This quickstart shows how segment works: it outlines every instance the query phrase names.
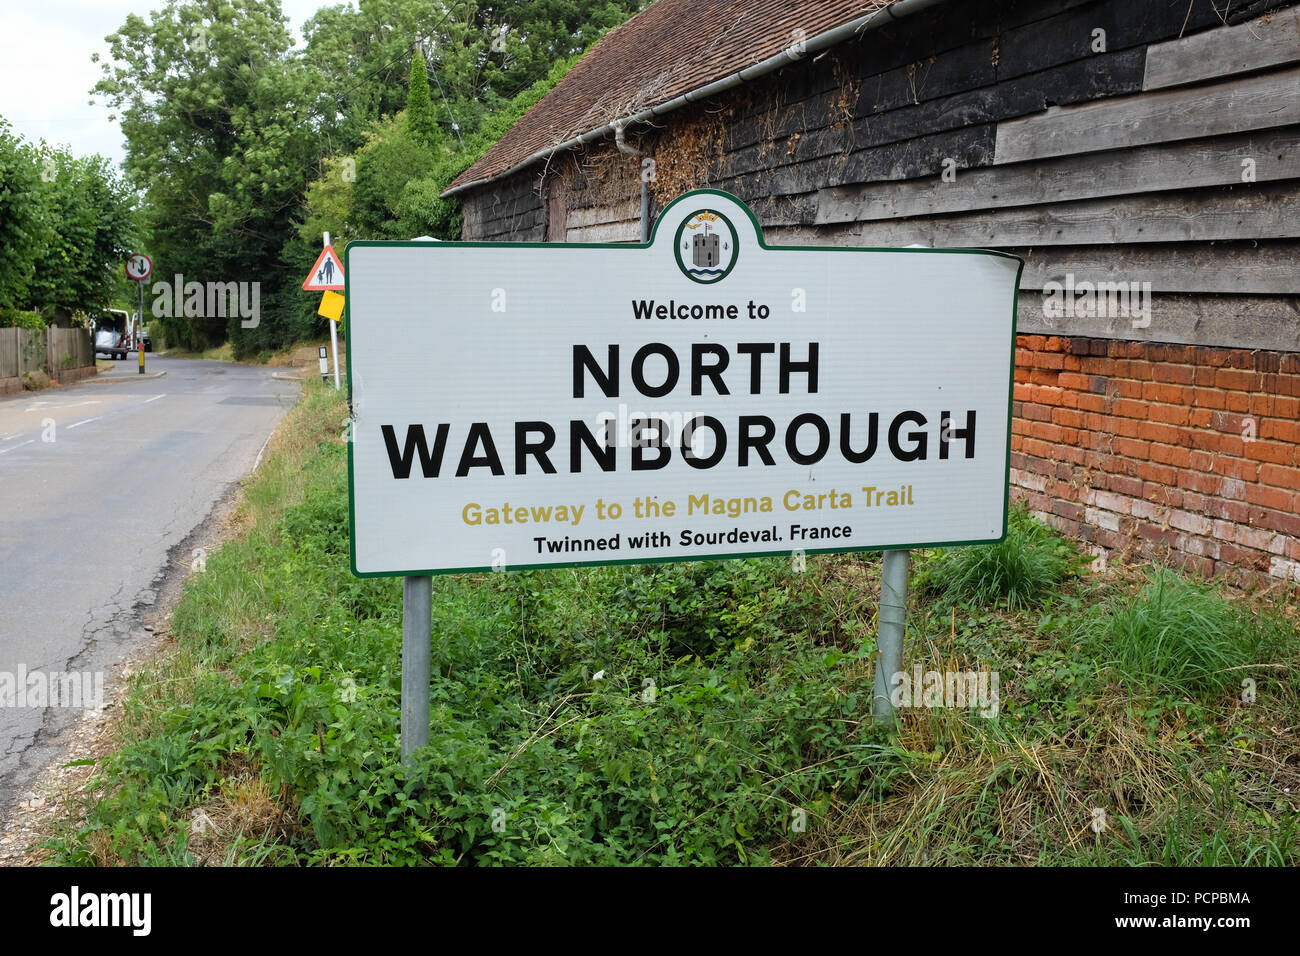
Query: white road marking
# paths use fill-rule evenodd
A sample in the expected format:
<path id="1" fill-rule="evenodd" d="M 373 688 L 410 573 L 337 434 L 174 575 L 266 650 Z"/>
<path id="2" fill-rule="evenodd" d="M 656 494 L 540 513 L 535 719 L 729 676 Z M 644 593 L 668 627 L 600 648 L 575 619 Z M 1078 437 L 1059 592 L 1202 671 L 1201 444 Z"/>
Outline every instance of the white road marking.
<path id="1" fill-rule="evenodd" d="M 94 418 L 83 420 L 68 426 L 67 427 L 69 430 L 80 426 L 93 421 L 98 420 L 98 417 L 94 417 Z"/>
<path id="2" fill-rule="evenodd" d="M 30 439 L 26 441 L 14 446 L 1 450 L 0 449 L 0 454 L 2 454 L 15 450 L 20 447 L 22 447 L 35 441 L 34 439 Z"/>
<path id="3" fill-rule="evenodd" d="M 166 393 L 163 393 L 147 399 L 144 403 L 147 404 L 162 398 L 165 397 Z"/>
<path id="4" fill-rule="evenodd" d="M 271 434 L 269 434 L 260 449 L 254 464 L 252 471 L 255 472 L 260 464 L 266 447 L 274 433 L 274 429 Z"/>

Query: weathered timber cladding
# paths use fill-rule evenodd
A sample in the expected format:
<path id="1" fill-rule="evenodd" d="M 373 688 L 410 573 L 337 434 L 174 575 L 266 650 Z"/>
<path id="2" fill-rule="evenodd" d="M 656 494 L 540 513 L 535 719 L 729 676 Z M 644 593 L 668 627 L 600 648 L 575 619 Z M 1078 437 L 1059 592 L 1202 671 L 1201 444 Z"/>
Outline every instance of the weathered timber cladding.
<path id="1" fill-rule="evenodd" d="M 1201 0 L 951 0 L 887 25 L 710 100 L 673 111 L 627 137 L 653 161 L 652 214 L 690 188 L 723 188 L 751 205 L 771 244 L 978 247 L 1012 251 L 1026 260 L 1019 302 L 1012 469 L 1013 493 L 1050 522 L 1106 552 L 1161 557 L 1199 572 L 1300 581 L 1300 57 L 1300 6 L 1289 0 L 1255 0 L 1229 5 Z M 567 238 L 572 241 L 637 241 L 641 162 L 602 140 L 573 157 L 551 159 L 544 175 L 566 177 Z M 545 181 L 541 163 L 463 195 L 466 239 L 539 239 Z M 1053 284 L 1125 284 L 1149 311 L 1055 313 L 1049 306 Z"/>

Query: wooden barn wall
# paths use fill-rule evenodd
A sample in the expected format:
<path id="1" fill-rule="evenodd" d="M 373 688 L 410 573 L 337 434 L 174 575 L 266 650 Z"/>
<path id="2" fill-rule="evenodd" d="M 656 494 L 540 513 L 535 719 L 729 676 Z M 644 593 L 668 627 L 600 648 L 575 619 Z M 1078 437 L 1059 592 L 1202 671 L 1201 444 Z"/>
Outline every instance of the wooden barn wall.
<path id="1" fill-rule="evenodd" d="M 652 213 L 691 187 L 721 187 L 751 204 L 771 244 L 975 246 L 1013 251 L 1026 260 L 1019 306 L 1011 465 L 1012 492 L 1036 514 L 1105 555 L 1151 557 L 1225 577 L 1300 581 L 1300 40 L 1300 6 L 1274 0 L 1216 5 L 1204 0 L 952 0 L 700 105 L 679 111 L 627 138 L 644 156 L 628 157 L 607 142 L 541 164 L 465 196 L 465 238 L 636 242 L 641 170 L 650 159 Z M 1044 286 L 1068 281 L 1148 283 L 1150 313 L 1052 315 L 1045 306 Z"/>
<path id="2" fill-rule="evenodd" d="M 705 103 L 675 112 L 631 139 L 652 163 L 654 211 L 690 187 L 712 186 L 732 192 L 752 205 L 771 243 L 972 246 L 1013 251 L 1027 260 L 1019 318 L 1022 331 L 1253 348 L 1300 350 L 1300 214 L 1300 8 L 1275 0 L 1229 5 L 1202 0 L 952 0 Z M 464 196 L 466 239 L 637 241 L 641 160 L 621 154 L 608 142 L 527 170 Z M 1053 317 L 1043 308 L 1043 286 L 1072 281 L 1150 283 L 1151 322 L 1124 315 Z"/>

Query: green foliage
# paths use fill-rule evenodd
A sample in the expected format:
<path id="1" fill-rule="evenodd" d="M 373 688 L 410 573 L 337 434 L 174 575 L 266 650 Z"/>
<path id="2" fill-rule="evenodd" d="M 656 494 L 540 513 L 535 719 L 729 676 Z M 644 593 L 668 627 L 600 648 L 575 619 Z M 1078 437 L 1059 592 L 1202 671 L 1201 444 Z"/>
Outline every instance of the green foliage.
<path id="1" fill-rule="evenodd" d="M 418 48 L 412 55 L 406 114 L 407 131 L 414 141 L 428 149 L 433 150 L 439 145 L 441 137 L 437 122 L 434 116 L 424 58 Z"/>
<path id="2" fill-rule="evenodd" d="M 376 239 L 408 239 L 417 233 L 408 233 L 397 211 L 400 200 L 407 185 L 425 175 L 435 160 L 433 152 L 416 139 L 405 122 L 398 118 L 378 125 L 368 135 L 367 143 L 357 153 L 356 181 L 352 193 L 352 215 L 351 226 L 356 235 Z"/>
<path id="3" fill-rule="evenodd" d="M 1022 506 L 1011 509 L 1006 537 L 1000 543 L 951 549 L 944 552 L 924 571 L 923 584 L 937 594 L 944 605 L 962 602 L 986 606 L 1001 604 L 1013 609 L 1027 608 L 1041 601 L 1066 578 L 1077 572 L 1080 563 L 1071 545 L 1044 524 L 1036 520 Z"/>
<path id="4" fill-rule="evenodd" d="M 399 759 L 401 588 L 395 579 L 357 579 L 349 573 L 345 449 L 335 438 L 346 407 L 331 389 L 312 385 L 285 428 L 302 451 L 273 453 L 245 491 L 254 515 L 250 534 L 223 547 L 188 584 L 171 622 L 180 659 L 163 674 L 144 674 L 122 706 L 129 744 L 105 763 L 89 810 L 54 844 L 56 862 L 162 864 L 760 864 L 777 855 L 822 861 L 933 863 L 1295 864 L 1300 815 L 1273 775 L 1285 746 L 1272 727 L 1293 725 L 1300 703 L 1288 679 L 1260 671 L 1258 709 L 1175 699 L 1167 683 L 1115 692 L 1127 658 L 1116 655 L 1127 607 L 1200 608 L 1193 616 L 1233 634 L 1233 617 L 1200 605 L 1200 589 L 1170 573 L 1160 601 L 1148 587 L 1135 601 L 1124 586 L 1064 581 L 1033 610 L 914 607 L 909 624 L 908 663 L 940 668 L 981 664 L 1002 673 L 1000 716 L 987 720 L 968 710 L 911 710 L 897 735 L 869 728 L 879 561 L 848 556 L 811 558 L 804 574 L 775 559 L 440 576 L 434 579 L 430 744 L 408 769 Z M 1258 651 L 1294 663 L 1298 645 L 1293 621 L 1257 617 Z M 234 767 L 275 805 L 240 836 L 226 823 L 243 802 Z M 200 808 L 222 818 L 228 842 L 216 849 L 190 829 Z M 1090 846 L 1089 807 L 1107 807 L 1112 827 Z M 796 832 L 797 811 L 807 812 L 807 833 Z M 289 479 L 302 487 L 284 507 Z"/>
<path id="5" fill-rule="evenodd" d="M 30 300 L 40 308 L 72 310 L 111 305 L 116 296 L 118 275 L 123 275 L 123 264 L 140 237 L 132 190 L 103 157 L 76 158 L 63 149 L 42 145 L 36 156 L 49 181 L 43 182 L 44 206 L 53 227 L 30 288 Z"/>
<path id="6" fill-rule="evenodd" d="M 256 281 L 262 283 L 262 314 L 257 329 L 242 329 L 239 317 L 159 317 L 168 341 L 197 348 L 230 337 L 239 353 L 272 344 L 288 344 L 295 332 L 284 294 L 302 279 L 290 271 L 282 252 L 295 232 L 294 217 L 300 208 L 306 183 L 320 156 L 320 116 L 327 112 L 318 77 L 292 49 L 277 0 L 172 0 L 149 20 L 133 14 L 108 40 L 112 57 L 94 90 L 119 111 L 128 146 L 127 168 L 148 190 L 148 225 L 153 236 L 151 251 L 159 277 L 182 273 L 187 281 Z"/>
<path id="7" fill-rule="evenodd" d="M 102 157 L 74 158 L 67 150 L 42 144 L 32 147 L 9 133 L 7 124 L 0 118 L 0 250 L 0 309 L 27 306 L 52 312 L 56 309 L 71 311 L 110 304 L 116 295 L 116 278 L 138 232 L 133 193 Z"/>
<path id="8" fill-rule="evenodd" d="M 1250 675 L 1249 665 L 1257 663 L 1258 654 L 1269 638 L 1269 622 L 1242 611 L 1208 585 L 1185 578 L 1166 568 L 1155 568 L 1141 593 L 1116 599 L 1081 623 L 1081 641 L 1098 659 L 1110 661 L 1118 674 L 1135 689 L 1158 690 L 1192 698 L 1220 694 Z"/>
<path id="9" fill-rule="evenodd" d="M 4 308 L 0 308 L 0 327 L 14 327 L 35 330 L 42 330 L 46 329 L 46 323 L 42 315 L 38 312 Z"/>
<path id="10" fill-rule="evenodd" d="M 8 123 L 0 117 L 0 250 L 5 251 L 0 257 L 0 308 L 10 308 L 27 304 L 29 286 L 34 276 L 40 252 L 48 242 L 50 227 L 41 196 L 40 174 L 30 150 L 20 139 L 12 134 Z"/>

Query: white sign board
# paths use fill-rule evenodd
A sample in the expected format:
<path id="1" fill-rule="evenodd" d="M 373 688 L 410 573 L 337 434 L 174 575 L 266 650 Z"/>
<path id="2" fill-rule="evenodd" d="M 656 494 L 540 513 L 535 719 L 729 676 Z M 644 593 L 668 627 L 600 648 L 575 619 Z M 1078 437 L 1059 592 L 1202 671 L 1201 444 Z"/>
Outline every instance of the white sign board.
<path id="1" fill-rule="evenodd" d="M 728 194 L 700 190 L 677 199 L 659 216 L 649 245 L 353 242 L 347 247 L 348 375 L 354 413 L 349 454 L 353 571 L 362 576 L 915 547 L 997 541 L 1005 534 L 1016 300 L 1021 260 L 991 251 L 767 247 L 748 207 Z"/>

